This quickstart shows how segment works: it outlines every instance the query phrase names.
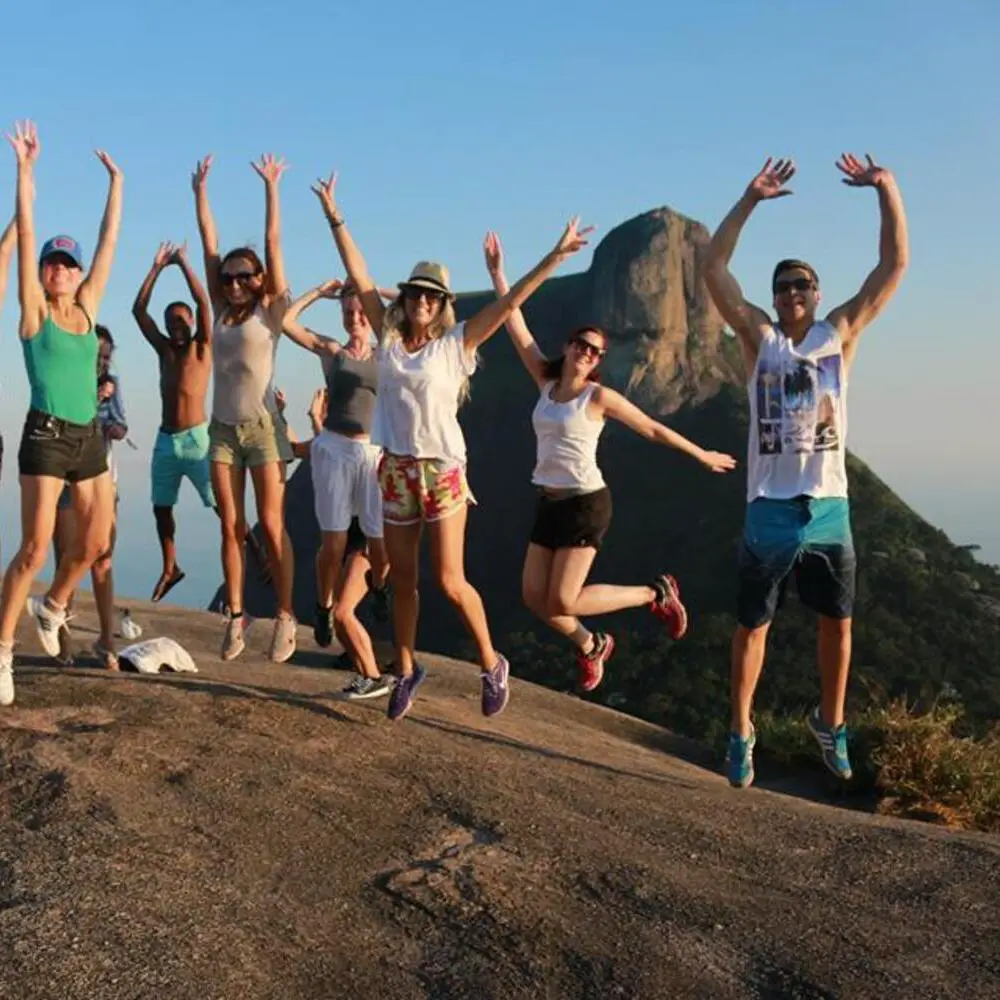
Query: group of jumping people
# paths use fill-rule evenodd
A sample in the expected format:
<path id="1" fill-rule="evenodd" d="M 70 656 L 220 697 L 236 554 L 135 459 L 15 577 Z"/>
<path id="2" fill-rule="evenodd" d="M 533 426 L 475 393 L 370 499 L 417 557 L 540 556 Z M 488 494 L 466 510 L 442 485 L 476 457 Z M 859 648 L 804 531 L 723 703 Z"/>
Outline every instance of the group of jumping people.
<path id="1" fill-rule="evenodd" d="M 199 161 L 192 177 L 207 292 L 180 245 L 162 244 L 134 302 L 133 316 L 159 358 L 163 418 L 151 460 L 152 501 L 164 562 L 152 597 L 158 601 L 184 578 L 177 559 L 173 510 L 185 477 L 220 518 L 226 615 L 221 657 L 233 661 L 245 648 L 246 477 L 253 485 L 266 565 L 278 603 L 268 657 L 282 663 L 295 654 L 297 625 L 292 608 L 293 552 L 285 526 L 286 465 L 295 457 L 309 458 L 321 541 L 317 556 L 316 640 L 327 647 L 337 635 L 355 671 L 346 698 L 387 696 L 390 720 L 409 713 L 426 672 L 415 660 L 420 540 L 427 533 L 433 575 L 475 643 L 481 674 L 481 710 L 488 718 L 504 710 L 510 695 L 508 660 L 495 648 L 481 596 L 464 575 L 464 546 L 468 507 L 475 502 L 466 474 L 467 448 L 458 417 L 482 345 L 504 326 L 539 395 L 534 409 L 536 513 L 523 566 L 522 595 L 529 609 L 576 647 L 580 689 L 597 688 L 616 646 L 610 633 L 590 631 L 580 620 L 643 605 L 679 640 L 689 624 L 676 579 L 665 572 L 632 586 L 586 582 L 611 521 L 611 494 L 595 458 L 607 419 L 617 420 L 649 440 L 681 450 L 714 474 L 733 471 L 737 460 L 687 440 L 599 381 L 610 337 L 596 325 L 573 329 L 555 358 L 542 353 L 520 309 L 558 266 L 586 246 L 591 229 L 571 219 L 556 243 L 526 275 L 509 285 L 498 234 L 488 232 L 482 249 L 496 299 L 459 323 L 447 267 L 423 260 L 393 289 L 378 286 L 351 235 L 336 198 L 336 174 L 313 185 L 346 273 L 292 300 L 282 256 L 279 189 L 285 163 L 268 154 L 252 166 L 265 184 L 265 259 L 245 245 L 222 254 L 207 194 L 212 157 Z M 750 413 L 746 517 L 738 568 L 738 625 L 732 651 L 732 717 L 726 767 L 731 785 L 744 788 L 753 781 L 752 699 L 761 672 L 767 633 L 789 578 L 794 575 L 802 601 L 818 614 L 821 701 L 808 720 L 828 768 L 843 779 L 851 776 L 844 711 L 849 664 L 855 568 L 845 473 L 846 389 L 858 335 L 886 304 L 906 267 L 908 248 L 901 197 L 889 171 L 846 154 L 836 163 L 848 185 L 877 189 L 882 219 L 879 261 L 855 297 L 818 320 L 819 278 L 804 260 L 782 259 L 772 273 L 774 320 L 746 300 L 728 268 L 741 229 L 758 202 L 786 196 L 794 164 L 768 160 L 712 237 L 701 266 L 709 294 L 739 341 L 746 364 Z M 90 568 L 97 592 L 113 546 L 115 497 L 108 442 L 127 433 L 95 319 L 112 264 L 121 216 L 122 174 L 105 152 L 97 153 L 110 177 L 107 207 L 89 272 L 77 241 L 58 235 L 35 252 L 33 169 L 41 148 L 34 125 L 23 122 L 8 136 L 17 158 L 16 212 L 0 242 L 0 283 L 17 244 L 21 339 L 32 396 L 18 456 L 22 501 L 22 542 L 4 577 L 0 609 L 0 704 L 12 704 L 14 627 L 26 600 L 45 652 L 57 657 L 73 590 Z M 274 382 L 275 353 L 283 335 L 320 358 L 325 384 L 309 406 L 313 438 L 299 442 L 289 430 Z M 386 615 L 391 588 L 395 684 L 383 677 L 370 637 L 355 612 L 368 592 Z M 156 280 L 172 264 L 181 269 L 195 304 L 169 303 L 161 330 L 148 311 Z M 61 537 L 55 576 L 44 597 L 27 596 L 53 539 L 60 503 L 73 512 L 73 527 Z M 320 299 L 339 300 L 347 342 L 314 332 L 301 322 L 302 313 Z M 96 648 L 110 667 L 117 666 L 99 595 L 102 632 Z M 205 408 L 210 373 L 214 378 L 211 418 Z M 114 598 L 107 588 L 108 628 Z"/>

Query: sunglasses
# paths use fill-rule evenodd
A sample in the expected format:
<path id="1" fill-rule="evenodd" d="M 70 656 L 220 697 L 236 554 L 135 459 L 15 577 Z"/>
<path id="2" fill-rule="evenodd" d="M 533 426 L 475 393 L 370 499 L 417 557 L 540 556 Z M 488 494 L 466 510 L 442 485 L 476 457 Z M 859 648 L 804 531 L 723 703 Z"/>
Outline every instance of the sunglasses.
<path id="1" fill-rule="evenodd" d="M 404 297 L 410 301 L 417 302 L 422 298 L 430 303 L 443 301 L 446 293 L 439 291 L 415 286 L 411 286 L 404 289 Z"/>
<path id="2" fill-rule="evenodd" d="M 576 349 L 583 353 L 589 358 L 599 360 L 605 356 L 606 350 L 581 337 L 575 337 L 570 342 Z"/>
<path id="3" fill-rule="evenodd" d="M 782 294 L 793 289 L 800 292 L 812 291 L 816 286 L 812 279 L 803 277 L 798 278 L 779 280 L 774 283 L 773 290 L 775 294 Z"/>
<path id="4" fill-rule="evenodd" d="M 220 279 L 223 286 L 230 286 L 238 283 L 245 286 L 257 276 L 260 272 L 223 272 Z"/>

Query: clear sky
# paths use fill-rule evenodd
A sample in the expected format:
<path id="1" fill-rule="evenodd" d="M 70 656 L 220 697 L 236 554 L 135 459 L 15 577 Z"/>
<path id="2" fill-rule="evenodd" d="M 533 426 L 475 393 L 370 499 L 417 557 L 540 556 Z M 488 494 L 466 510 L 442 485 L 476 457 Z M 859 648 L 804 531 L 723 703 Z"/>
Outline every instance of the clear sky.
<path id="1" fill-rule="evenodd" d="M 806 4 L 784 0 L 712 0 L 706 3 L 616 2 L 470 4 L 451 0 L 357 4 L 285 2 L 131 4 L 99 1 L 88 5 L 6 4 L 0 16 L 0 123 L 31 116 L 39 125 L 43 153 L 37 171 L 39 241 L 57 230 L 72 233 L 92 252 L 107 182 L 92 148 L 107 147 L 126 174 L 124 225 L 102 319 L 119 338 L 118 366 L 139 452 L 122 452 L 123 520 L 119 583 L 125 593 L 146 595 L 157 555 L 148 505 L 147 463 L 159 416 L 155 359 L 130 319 L 131 301 L 160 239 L 187 240 L 198 259 L 189 173 L 200 155 L 216 154 L 209 187 L 223 245 L 263 241 L 263 186 L 247 163 L 265 150 L 280 153 L 292 164 L 282 183 L 285 256 L 295 291 L 341 272 L 309 182 L 336 166 L 341 205 L 380 282 L 399 281 L 418 257 L 445 261 L 459 289 L 484 286 L 480 242 L 487 227 L 502 232 L 512 273 L 525 269 L 553 243 L 565 219 L 578 211 L 602 233 L 638 213 L 665 203 L 714 227 L 768 154 L 796 158 L 795 196 L 762 207 L 750 223 L 733 265 L 749 296 L 767 305 L 769 268 L 779 256 L 805 256 L 819 269 L 828 305 L 853 293 L 876 258 L 876 197 L 841 186 L 833 164 L 841 150 L 869 151 L 899 177 L 910 221 L 912 267 L 888 310 L 865 335 L 852 381 L 850 444 L 904 498 L 959 542 L 981 542 L 990 561 L 1000 561 L 1000 454 L 993 405 L 1000 354 L 996 325 L 996 226 L 1000 213 L 1000 6 L 991 0 L 885 0 L 872 4 Z M 27 397 L 12 288 L 0 319 L 0 424 L 8 451 L 0 503 L 5 560 L 17 536 L 16 448 Z M 317 362 L 289 342 L 278 353 L 278 382 L 292 399 L 292 425 L 305 432 L 304 409 L 320 375 Z M 217 526 L 186 501 L 187 537 L 212 580 Z M 14 156 L 0 148 L 0 188 L 13 204 Z M 318 306 L 310 324 L 337 332 L 335 312 Z M 176 599 L 200 604 L 211 587 L 178 587 Z M 183 290 L 171 273 L 153 303 L 160 306 Z"/>

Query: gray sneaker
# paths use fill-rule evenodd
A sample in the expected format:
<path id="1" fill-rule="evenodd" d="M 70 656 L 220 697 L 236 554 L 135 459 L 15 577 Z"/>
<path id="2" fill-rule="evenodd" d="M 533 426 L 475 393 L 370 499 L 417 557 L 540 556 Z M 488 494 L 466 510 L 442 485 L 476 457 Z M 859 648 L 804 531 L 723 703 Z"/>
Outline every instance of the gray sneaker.
<path id="1" fill-rule="evenodd" d="M 9 647 L 0 647 L 0 706 L 9 706 L 14 704 L 15 698 L 15 692 L 13 676 L 13 649 Z"/>
<path id="2" fill-rule="evenodd" d="M 28 597 L 27 606 L 29 612 L 34 618 L 39 639 L 47 655 L 53 658 L 58 658 L 60 646 L 59 637 L 59 629 L 67 622 L 67 614 L 65 609 L 58 610 L 51 607 L 45 598 Z"/>
<path id="3" fill-rule="evenodd" d="M 344 690 L 343 695 L 346 700 L 365 700 L 388 695 L 391 688 L 385 677 L 371 678 L 356 676 Z"/>
<path id="4" fill-rule="evenodd" d="M 509 664 L 507 660 L 502 654 L 498 654 L 497 664 L 490 670 L 481 673 L 482 689 L 481 709 L 484 716 L 490 717 L 498 714 L 503 711 L 509 701 Z"/>
<path id="5" fill-rule="evenodd" d="M 235 660 L 245 649 L 245 629 L 246 625 L 245 616 L 241 613 L 235 616 L 230 613 L 226 618 L 226 629 L 221 650 L 221 658 L 225 661 Z"/>
<path id="6" fill-rule="evenodd" d="M 275 620 L 268 657 L 272 662 L 283 663 L 290 659 L 296 650 L 296 640 L 297 622 L 291 615 L 279 614 Z"/>

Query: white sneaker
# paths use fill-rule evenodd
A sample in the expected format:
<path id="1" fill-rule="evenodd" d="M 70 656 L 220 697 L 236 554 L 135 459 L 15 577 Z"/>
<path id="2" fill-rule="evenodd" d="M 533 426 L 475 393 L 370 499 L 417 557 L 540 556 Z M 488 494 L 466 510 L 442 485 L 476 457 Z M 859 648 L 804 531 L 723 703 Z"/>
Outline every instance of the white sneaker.
<path id="1" fill-rule="evenodd" d="M 13 677 L 13 650 L 9 648 L 0 648 L 0 706 L 8 706 L 13 705 L 15 698 L 15 691 Z"/>
<path id="2" fill-rule="evenodd" d="M 131 618 L 129 609 L 122 609 L 120 613 L 120 620 L 118 633 L 122 638 L 130 641 L 134 641 L 141 637 L 143 633 L 142 627 Z"/>
<path id="3" fill-rule="evenodd" d="M 53 658 L 58 658 L 60 650 L 59 630 L 67 621 L 66 609 L 56 610 L 50 607 L 44 598 L 28 597 L 27 602 L 27 609 L 34 618 L 39 639 L 47 655 Z"/>
<path id="4" fill-rule="evenodd" d="M 296 649 L 296 639 L 297 623 L 295 619 L 289 615 L 279 614 L 275 620 L 268 657 L 272 662 L 279 663 L 286 662 L 294 653 Z"/>

